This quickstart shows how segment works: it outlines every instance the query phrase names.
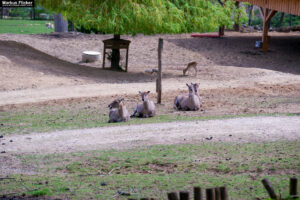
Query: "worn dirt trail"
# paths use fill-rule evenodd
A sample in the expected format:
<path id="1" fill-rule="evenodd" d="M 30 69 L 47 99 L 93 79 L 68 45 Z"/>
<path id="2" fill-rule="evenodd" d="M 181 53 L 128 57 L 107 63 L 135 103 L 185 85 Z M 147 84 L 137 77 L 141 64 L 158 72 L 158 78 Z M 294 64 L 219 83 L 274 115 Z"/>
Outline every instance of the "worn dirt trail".
<path id="1" fill-rule="evenodd" d="M 253 117 L 203 121 L 187 122 L 160 123 L 156 124 L 128 125 L 76 130 L 69 130 L 45 133 L 34 133 L 26 135 L 18 135 L 6 136 L 0 140 L 8 145 L 1 145 L 1 151 L 6 151 L 6 154 L 39 153 L 45 154 L 82 151 L 104 149 L 121 149 L 162 144 L 169 144 L 192 143 L 200 144 L 203 142 L 236 142 L 240 143 L 249 142 L 258 142 L 282 140 L 296 140 L 300 138 L 300 116 L 278 116 L 274 117 Z M 13 140 L 13 142 L 8 141 Z"/>

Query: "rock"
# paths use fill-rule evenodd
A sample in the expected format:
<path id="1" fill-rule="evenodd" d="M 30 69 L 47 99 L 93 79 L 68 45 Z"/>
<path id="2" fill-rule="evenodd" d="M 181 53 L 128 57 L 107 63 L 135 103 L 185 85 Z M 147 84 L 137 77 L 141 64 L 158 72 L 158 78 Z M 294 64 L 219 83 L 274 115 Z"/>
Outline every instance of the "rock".
<path id="1" fill-rule="evenodd" d="M 13 142 L 13 140 L 10 140 L 10 142 Z"/>
<path id="2" fill-rule="evenodd" d="M 1 151 L 1 154 L 7 153 L 5 151 Z"/>
<path id="3" fill-rule="evenodd" d="M 106 186 L 108 184 L 106 182 L 102 182 L 101 185 L 102 186 Z"/>
<path id="4" fill-rule="evenodd" d="M 0 135 L 0 138 L 3 138 L 3 135 Z"/>

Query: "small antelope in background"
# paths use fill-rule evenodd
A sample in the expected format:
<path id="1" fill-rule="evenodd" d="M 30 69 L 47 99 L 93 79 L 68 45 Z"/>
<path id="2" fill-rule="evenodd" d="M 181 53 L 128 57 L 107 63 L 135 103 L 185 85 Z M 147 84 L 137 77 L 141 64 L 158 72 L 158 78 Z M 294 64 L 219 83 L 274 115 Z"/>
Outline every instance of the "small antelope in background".
<path id="1" fill-rule="evenodd" d="M 148 100 L 147 96 L 150 92 L 151 91 L 143 92 L 139 91 L 140 96 L 141 94 L 142 99 L 142 103 L 138 103 L 138 104 L 134 110 L 131 116 L 133 117 L 134 116 L 137 114 L 137 117 L 141 117 L 146 118 L 155 116 L 156 113 L 155 106 L 154 102 L 150 100 Z"/>
<path id="2" fill-rule="evenodd" d="M 198 89 L 199 85 L 197 84 L 192 84 L 190 85 L 186 84 L 189 90 L 188 96 L 187 94 L 180 95 L 175 97 L 174 104 L 174 108 L 178 110 L 182 110 L 189 111 L 187 110 L 195 111 L 200 109 L 201 104 L 199 96 L 197 95 L 195 91 L 198 93 Z M 194 89 L 196 88 L 196 90 Z"/>
<path id="3" fill-rule="evenodd" d="M 192 67 L 195 71 L 195 76 L 197 76 L 198 68 L 197 70 L 197 65 L 198 63 L 194 61 L 195 62 L 192 62 L 188 63 L 187 67 L 184 69 L 183 70 L 183 75 L 186 76 L 187 71 L 189 71 Z"/>
<path id="4" fill-rule="evenodd" d="M 54 25 L 50 22 L 45 24 L 48 29 L 53 29 L 54 27 Z"/>
<path id="5" fill-rule="evenodd" d="M 123 101 L 125 100 L 123 98 L 119 98 L 115 100 L 110 104 L 107 106 L 110 108 L 109 117 L 109 123 L 116 122 L 125 122 L 129 120 L 130 118 L 129 112 L 128 111 Z"/>

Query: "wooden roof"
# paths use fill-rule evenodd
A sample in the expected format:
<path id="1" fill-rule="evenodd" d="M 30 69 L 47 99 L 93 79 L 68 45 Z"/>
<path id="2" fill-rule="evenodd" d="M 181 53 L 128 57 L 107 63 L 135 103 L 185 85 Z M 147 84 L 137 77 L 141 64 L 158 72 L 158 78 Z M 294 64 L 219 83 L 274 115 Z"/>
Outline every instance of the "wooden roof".
<path id="1" fill-rule="evenodd" d="M 236 1 L 243 2 L 248 2 L 254 5 L 261 7 L 267 8 L 278 11 L 300 16 L 300 0 L 238 0 Z"/>

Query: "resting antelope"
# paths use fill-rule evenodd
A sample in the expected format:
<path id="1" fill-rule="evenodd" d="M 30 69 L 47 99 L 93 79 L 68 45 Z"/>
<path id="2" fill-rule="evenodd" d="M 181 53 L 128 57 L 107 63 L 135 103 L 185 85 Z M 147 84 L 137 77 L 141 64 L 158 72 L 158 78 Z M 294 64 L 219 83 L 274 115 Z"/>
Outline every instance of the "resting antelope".
<path id="1" fill-rule="evenodd" d="M 135 116 L 137 114 L 138 117 L 141 117 L 146 118 L 155 116 L 156 112 L 155 109 L 155 105 L 153 101 L 149 100 L 148 100 L 147 96 L 150 92 L 151 91 L 143 92 L 139 91 L 140 96 L 141 94 L 142 99 L 142 103 L 138 103 L 138 104 L 134 110 L 131 116 Z"/>
<path id="2" fill-rule="evenodd" d="M 175 97 L 174 104 L 174 108 L 180 110 L 192 110 L 194 111 L 199 110 L 199 109 L 201 105 L 200 98 L 198 94 L 198 89 L 199 85 L 197 84 L 192 84 L 190 85 L 186 84 L 189 90 L 189 93 L 187 94 L 180 95 Z"/>
<path id="3" fill-rule="evenodd" d="M 123 98 L 119 98 L 115 100 L 110 104 L 107 106 L 110 108 L 109 117 L 109 123 L 116 122 L 125 122 L 129 120 L 130 118 L 129 112 L 128 111 L 123 101 L 125 100 Z"/>

